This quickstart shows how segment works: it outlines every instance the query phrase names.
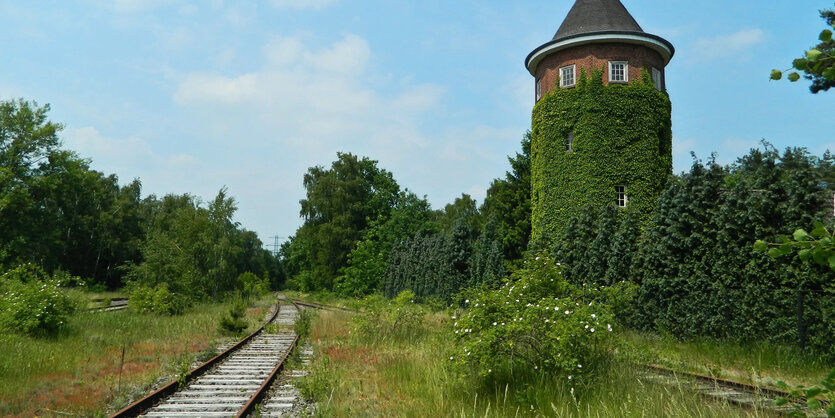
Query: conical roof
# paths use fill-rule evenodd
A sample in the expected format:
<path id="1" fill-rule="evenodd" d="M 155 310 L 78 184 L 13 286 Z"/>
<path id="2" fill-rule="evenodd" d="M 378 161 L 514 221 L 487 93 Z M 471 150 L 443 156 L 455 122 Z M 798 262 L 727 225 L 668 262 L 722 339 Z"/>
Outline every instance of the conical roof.
<path id="1" fill-rule="evenodd" d="M 644 32 L 640 26 L 619 0 L 577 0 L 556 33 L 553 39 L 555 40 L 581 34 L 605 31 Z"/>
<path id="2" fill-rule="evenodd" d="M 537 66 L 545 57 L 558 51 L 584 44 L 597 43 L 623 43 L 643 45 L 658 52 L 664 60 L 665 65 L 669 62 L 675 52 L 673 45 L 668 41 L 656 35 L 646 33 L 640 26 L 619 0 L 576 0 L 574 4 L 552 40 L 540 46 L 530 53 L 525 61 L 525 66 L 531 74 L 535 75 Z"/>

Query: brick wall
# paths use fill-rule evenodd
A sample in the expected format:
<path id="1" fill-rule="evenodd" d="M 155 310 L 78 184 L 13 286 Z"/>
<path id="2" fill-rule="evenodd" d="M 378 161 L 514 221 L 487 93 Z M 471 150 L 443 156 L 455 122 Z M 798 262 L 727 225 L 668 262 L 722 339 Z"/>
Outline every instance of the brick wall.
<path id="1" fill-rule="evenodd" d="M 653 67 L 661 71 L 662 77 L 662 89 L 666 89 L 666 84 L 663 58 L 659 53 L 649 48 L 639 45 L 616 43 L 595 43 L 575 46 L 551 54 L 540 62 L 536 71 L 536 80 L 541 80 L 542 96 L 555 89 L 560 67 L 576 64 L 576 78 L 583 68 L 588 76 L 594 70 L 604 69 L 603 83 L 608 85 L 608 61 L 628 61 L 628 81 L 640 80 L 641 73 L 644 68 L 651 72 L 650 68 Z"/>

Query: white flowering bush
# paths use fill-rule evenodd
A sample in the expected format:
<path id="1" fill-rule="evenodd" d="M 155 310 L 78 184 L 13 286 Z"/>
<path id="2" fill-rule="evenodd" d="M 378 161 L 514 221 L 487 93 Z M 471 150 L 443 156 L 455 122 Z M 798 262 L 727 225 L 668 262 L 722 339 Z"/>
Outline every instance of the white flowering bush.
<path id="1" fill-rule="evenodd" d="M 546 256 L 540 256 L 526 261 L 523 267 L 512 274 L 499 290 L 477 290 L 467 294 L 463 308 L 453 316 L 453 332 L 458 344 L 449 360 L 468 373 L 486 376 L 501 368 L 519 367 L 564 375 L 566 379 L 576 381 L 612 354 L 615 340 L 613 334 L 614 318 L 599 289 L 577 289 L 563 278 L 562 267 Z"/>
<path id="2" fill-rule="evenodd" d="M 60 288 L 58 280 L 51 278 L 39 268 L 31 264 L 25 264 L 0 275 L 0 327 L 10 331 L 33 335 L 55 333 L 66 325 L 70 315 L 76 311 L 78 303 Z"/>

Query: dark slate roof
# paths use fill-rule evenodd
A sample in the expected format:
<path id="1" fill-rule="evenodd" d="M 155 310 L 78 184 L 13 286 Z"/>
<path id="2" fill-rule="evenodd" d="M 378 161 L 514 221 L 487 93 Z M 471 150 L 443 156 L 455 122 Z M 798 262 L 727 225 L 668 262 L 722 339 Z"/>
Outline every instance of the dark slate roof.
<path id="1" fill-rule="evenodd" d="M 577 0 L 553 38 L 555 40 L 582 34 L 607 31 L 630 32 L 644 32 L 639 25 L 619 0 Z"/>

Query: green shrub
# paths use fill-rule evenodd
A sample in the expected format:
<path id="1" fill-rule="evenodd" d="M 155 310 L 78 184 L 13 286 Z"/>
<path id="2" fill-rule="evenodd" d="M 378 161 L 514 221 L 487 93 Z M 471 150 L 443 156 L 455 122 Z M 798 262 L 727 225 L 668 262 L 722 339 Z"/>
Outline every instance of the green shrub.
<path id="1" fill-rule="evenodd" d="M 221 317 L 219 321 L 219 327 L 222 331 L 226 331 L 231 333 L 237 335 L 244 331 L 248 327 L 248 323 L 245 318 L 247 306 L 246 298 L 236 297 L 233 302 L 227 314 Z"/>
<path id="2" fill-rule="evenodd" d="M 70 315 L 78 309 L 78 302 L 74 300 L 59 287 L 57 280 L 50 277 L 39 268 L 31 264 L 22 265 L 3 274 L 0 279 L 0 327 L 16 332 L 32 335 L 36 334 L 55 333 L 65 326 Z"/>
<path id="3" fill-rule="evenodd" d="M 261 278 L 255 274 L 250 272 L 246 272 L 239 275 L 236 280 L 238 289 L 239 289 L 245 298 L 261 296 L 269 292 L 269 281 L 265 278 Z"/>
<path id="4" fill-rule="evenodd" d="M 454 336 L 457 340 L 451 360 L 466 373 L 487 376 L 495 370 L 518 367 L 563 375 L 575 381 L 587 373 L 607 364 L 614 347 L 613 327 L 614 319 L 599 290 L 591 288 L 581 289 L 569 284 L 562 275 L 563 268 L 548 257 L 541 256 L 525 261 L 523 268 L 516 270 L 499 290 L 473 290 L 465 301 L 466 310 L 458 317 L 454 316 Z"/>
<path id="5" fill-rule="evenodd" d="M 167 283 L 161 283 L 153 288 L 147 286 L 139 285 L 132 286 L 129 290 L 129 307 L 136 312 L 143 313 L 153 313 L 167 315 L 178 315 L 183 313 L 189 307 L 191 303 L 185 296 L 173 293 L 169 289 Z"/>
<path id="6" fill-rule="evenodd" d="M 364 299 L 363 304 L 364 308 L 362 313 L 353 317 L 353 324 L 356 335 L 376 341 L 387 338 L 407 340 L 419 335 L 423 330 L 422 321 L 426 313 L 421 306 L 414 303 L 415 294 L 408 290 L 403 290 L 393 300 L 387 301 L 382 295 L 373 295 Z"/>
<path id="7" fill-rule="evenodd" d="M 310 309 L 302 309 L 299 313 L 294 324 L 294 331 L 299 337 L 299 339 L 306 339 L 310 334 L 312 329 L 311 324 L 313 319 L 315 315 L 314 311 Z"/>

